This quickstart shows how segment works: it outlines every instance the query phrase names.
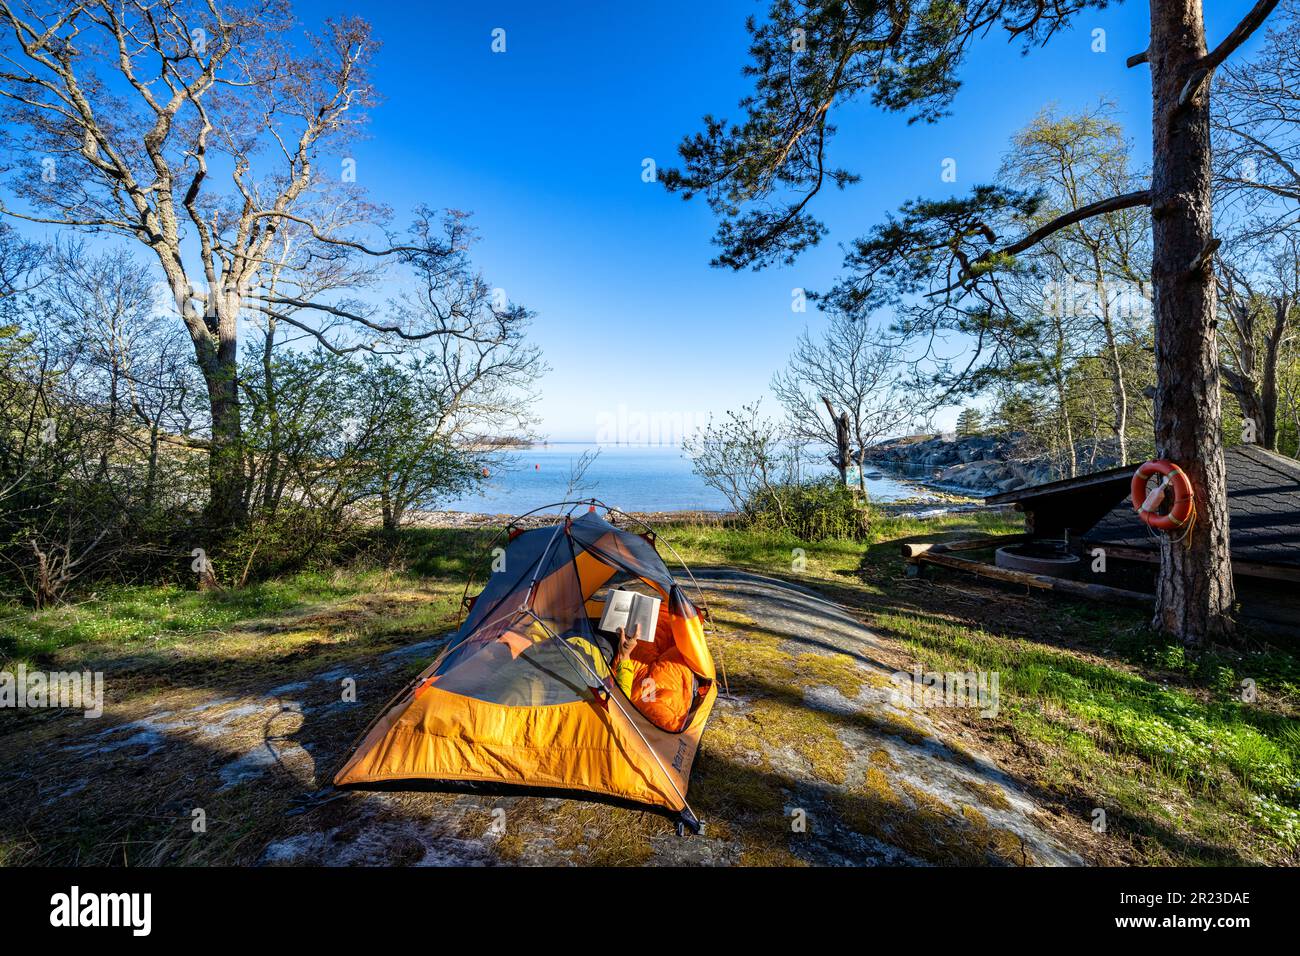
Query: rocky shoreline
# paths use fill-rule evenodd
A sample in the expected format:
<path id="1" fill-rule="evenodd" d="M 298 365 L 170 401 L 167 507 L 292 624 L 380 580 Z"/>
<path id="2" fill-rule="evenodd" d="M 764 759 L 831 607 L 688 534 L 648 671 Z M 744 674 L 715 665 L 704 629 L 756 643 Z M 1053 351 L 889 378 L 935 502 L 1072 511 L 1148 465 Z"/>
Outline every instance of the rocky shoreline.
<path id="1" fill-rule="evenodd" d="M 1006 436 L 979 435 L 959 437 L 936 435 L 911 436 L 881 443 L 869 448 L 868 462 L 882 468 L 894 470 L 911 480 L 935 488 L 956 490 L 966 494 L 983 496 L 1005 492 L 1051 481 L 1060 477 L 1046 456 L 1025 454 L 1023 435 L 1014 433 Z M 1095 462 L 1097 468 L 1109 467 L 1113 463 L 1102 457 Z"/>
<path id="2" fill-rule="evenodd" d="M 1017 455 L 1022 436 L 970 436 L 958 438 L 922 434 L 898 439 L 872 446 L 867 464 L 888 473 L 890 477 L 916 488 L 917 495 L 890 502 L 872 502 L 871 507 L 877 514 L 915 518 L 925 518 L 984 508 L 981 497 L 1049 481 L 1057 477 L 1050 463 L 1043 458 Z M 504 527 L 515 515 L 437 510 L 412 515 L 411 524 L 416 527 L 467 528 Z M 629 512 L 629 517 L 655 526 L 669 524 L 729 524 L 737 519 L 735 512 L 726 511 L 692 510 Z M 519 522 L 521 527 L 537 527 L 553 522 L 556 513 L 530 515 Z"/>

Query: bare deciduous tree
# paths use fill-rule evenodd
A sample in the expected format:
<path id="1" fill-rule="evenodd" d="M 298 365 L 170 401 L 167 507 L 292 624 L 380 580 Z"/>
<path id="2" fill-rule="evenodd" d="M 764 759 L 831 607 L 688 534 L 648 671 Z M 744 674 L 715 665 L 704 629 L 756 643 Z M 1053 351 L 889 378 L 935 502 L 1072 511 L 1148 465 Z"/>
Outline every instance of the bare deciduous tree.
<path id="1" fill-rule="evenodd" d="M 720 420 L 711 419 L 705 428 L 683 440 L 683 451 L 691 458 L 694 471 L 704 482 L 724 495 L 735 512 L 752 517 L 759 509 L 772 507 L 781 526 L 788 528 L 780 489 L 797 478 L 797 462 L 782 425 L 762 415 L 759 400 L 735 410 L 728 410 Z"/>
<path id="2" fill-rule="evenodd" d="M 1271 249 L 1264 270 L 1250 270 L 1245 257 L 1234 261 L 1222 257 L 1219 262 L 1220 308 L 1226 319 L 1219 327 L 1225 345 L 1221 370 L 1227 387 L 1237 401 L 1244 418 L 1251 424 L 1247 438 L 1273 450 L 1277 449 L 1282 374 L 1286 359 L 1295 360 L 1293 346 L 1300 337 L 1300 236 L 1281 236 Z"/>
<path id="3" fill-rule="evenodd" d="M 37 607 L 61 599 L 66 590 L 86 578 L 112 574 L 123 580 L 143 570 L 167 548 L 159 546 L 201 499 L 201 483 L 194 480 L 194 453 L 184 451 L 188 398 L 198 384 L 181 330 L 154 320 L 153 285 L 142 265 L 118 254 L 91 254 L 77 242 L 47 250 L 49 273 L 39 286 L 7 300 L 6 312 L 13 323 L 0 338 L 0 483 L 0 559 Z M 181 450 L 164 455 L 163 442 L 171 442 Z"/>
<path id="4" fill-rule="evenodd" d="M 75 402 L 86 412 L 95 408 L 102 419 L 103 438 L 98 443 L 99 461 L 86 477 L 127 494 L 123 483 L 129 483 L 132 498 L 142 490 L 137 483 L 143 478 L 143 505 L 151 508 L 159 499 L 160 483 L 168 485 L 172 501 L 195 490 L 179 481 L 184 456 L 195 454 L 189 443 L 193 430 L 194 397 L 201 392 L 182 330 L 157 320 L 160 305 L 148 270 L 132 258 L 112 253 L 93 253 L 81 242 L 57 246 L 53 274 L 47 284 L 48 315 L 60 338 L 66 377 L 66 400 Z M 114 462 L 121 457 L 132 462 L 124 475 L 115 473 Z M 134 463 L 141 458 L 146 462 L 143 476 Z M 164 455 L 164 445 L 170 445 L 175 453 Z"/>
<path id="5" fill-rule="evenodd" d="M 1041 243 L 1031 258 L 1045 263 L 1047 286 L 1039 297 L 1069 325 L 1070 344 L 1079 350 L 1095 349 L 1107 362 L 1113 418 L 1110 428 L 1117 446 L 1120 465 L 1128 463 L 1129 402 L 1122 348 L 1136 327 L 1149 325 L 1150 223 L 1146 209 L 1132 207 L 1108 211 L 1060 229 Z M 1015 186 L 1037 193 L 1042 199 L 1029 224 L 1031 229 L 1047 224 L 1070 211 L 1085 208 L 1110 196 L 1130 192 L 1138 185 L 1129 164 L 1130 145 L 1117 118 L 1114 105 L 1103 100 L 1098 106 L 1063 116 L 1048 108 L 1016 134 L 1001 174 Z M 1070 450 L 1070 476 L 1076 473 L 1074 450 Z"/>
<path id="6" fill-rule="evenodd" d="M 248 309 L 317 338 L 327 348 L 353 348 L 466 333 L 459 311 L 437 315 L 434 327 L 418 327 L 378 317 L 381 304 L 335 295 L 339 282 L 319 283 L 319 270 L 294 282 L 305 261 L 331 263 L 336 271 L 365 270 L 357 261 L 397 260 L 424 274 L 437 273 L 454 249 L 419 219 L 408 243 L 398 244 L 388 231 L 386 210 L 363 203 L 353 186 L 339 186 L 319 169 L 326 150 L 342 150 L 361 128 L 375 95 L 367 69 L 377 45 L 365 20 L 355 17 L 329 21 L 315 35 L 299 36 L 286 0 L 250 3 L 197 0 L 90 0 L 69 4 L 0 0 L 0 93 L 8 147 L 29 160 L 10 170 L 10 186 L 27 208 L 4 207 L 11 216 L 130 238 L 151 251 L 166 277 L 205 383 L 210 417 L 209 516 L 223 524 L 243 516 L 245 481 L 238 385 L 239 315 Z M 281 235 L 294 226 L 300 245 L 287 253 Z M 214 188 L 218 175 L 227 177 L 225 189 Z"/>
<path id="7" fill-rule="evenodd" d="M 1214 167 L 1217 209 L 1231 212 L 1244 236 L 1271 236 L 1300 225 L 1300 0 L 1282 0 L 1259 50 L 1249 61 L 1224 64 L 1216 77 L 1211 106 L 1214 143 Z"/>
<path id="8" fill-rule="evenodd" d="M 863 322 L 836 313 L 823 333 L 815 338 L 806 328 L 798 340 L 786 369 L 774 376 L 770 387 L 787 412 L 792 438 L 831 450 L 827 456 L 846 482 L 848 465 L 856 465 L 859 494 L 866 495 L 864 464 L 869 447 L 914 421 L 915 403 L 901 386 L 899 373 L 905 361 L 900 346 Z M 842 447 L 841 431 L 847 432 L 847 447 Z"/>
<path id="9" fill-rule="evenodd" d="M 599 457 L 600 449 L 586 449 L 575 459 L 571 459 L 569 476 L 566 482 L 566 489 L 563 497 L 565 501 L 573 500 L 576 496 L 590 489 L 591 483 L 585 478 L 590 468 Z"/>

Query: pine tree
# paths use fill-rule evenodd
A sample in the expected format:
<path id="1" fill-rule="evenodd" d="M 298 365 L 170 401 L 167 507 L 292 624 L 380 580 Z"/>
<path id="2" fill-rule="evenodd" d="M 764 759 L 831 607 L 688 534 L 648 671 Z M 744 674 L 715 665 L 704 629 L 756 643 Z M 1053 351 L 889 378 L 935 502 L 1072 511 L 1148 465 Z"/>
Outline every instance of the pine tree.
<path id="1" fill-rule="evenodd" d="M 958 416 L 956 423 L 956 433 L 958 437 L 971 437 L 983 434 L 983 415 L 977 408 L 968 407 L 963 409 Z"/>

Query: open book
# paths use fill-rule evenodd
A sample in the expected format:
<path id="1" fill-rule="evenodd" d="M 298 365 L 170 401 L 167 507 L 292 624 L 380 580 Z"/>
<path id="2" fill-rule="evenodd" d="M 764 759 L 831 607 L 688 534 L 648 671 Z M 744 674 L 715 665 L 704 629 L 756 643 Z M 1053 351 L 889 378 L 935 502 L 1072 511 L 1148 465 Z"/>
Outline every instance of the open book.
<path id="1" fill-rule="evenodd" d="M 640 625 L 638 640 L 650 642 L 654 641 L 661 600 L 638 592 L 616 589 L 609 592 L 605 601 L 605 607 L 599 625 L 600 630 L 610 633 L 617 633 L 617 629 L 621 627 L 625 629 L 625 633 L 631 633 L 635 625 Z"/>

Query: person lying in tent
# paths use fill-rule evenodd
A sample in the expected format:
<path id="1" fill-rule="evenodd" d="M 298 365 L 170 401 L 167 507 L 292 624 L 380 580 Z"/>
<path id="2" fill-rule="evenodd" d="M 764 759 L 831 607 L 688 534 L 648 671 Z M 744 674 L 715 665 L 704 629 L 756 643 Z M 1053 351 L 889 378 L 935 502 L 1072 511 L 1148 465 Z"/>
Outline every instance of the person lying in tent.
<path id="1" fill-rule="evenodd" d="M 561 693 L 564 687 L 576 691 L 580 685 L 573 682 L 574 676 L 581 676 L 581 683 L 602 682 L 612 674 L 605 655 L 609 652 L 578 635 L 561 638 L 572 650 L 567 657 L 551 643 L 551 638 L 565 629 L 559 621 L 534 619 L 528 622 L 517 621 L 480 652 L 482 670 L 493 673 L 495 698 L 508 706 L 541 706 L 555 702 L 547 697 L 548 691 Z"/>
<path id="2" fill-rule="evenodd" d="M 615 678 L 620 688 L 644 716 L 662 729 L 672 732 L 680 731 L 688 718 L 696 687 L 695 676 L 674 643 L 662 650 L 659 644 L 639 640 L 640 625 L 636 624 L 631 634 L 625 634 L 623 627 L 618 628 L 619 646 L 614 659 Z"/>

